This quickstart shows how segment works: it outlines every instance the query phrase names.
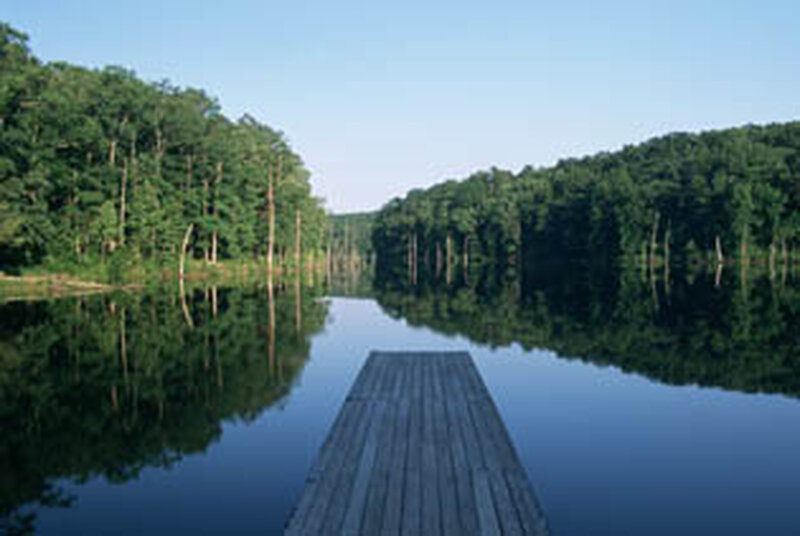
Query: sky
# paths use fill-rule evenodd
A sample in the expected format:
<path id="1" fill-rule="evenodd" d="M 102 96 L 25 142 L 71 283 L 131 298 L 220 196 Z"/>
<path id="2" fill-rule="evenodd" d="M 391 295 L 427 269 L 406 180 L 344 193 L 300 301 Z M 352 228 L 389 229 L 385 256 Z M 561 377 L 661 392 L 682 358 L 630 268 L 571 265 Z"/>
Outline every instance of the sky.
<path id="1" fill-rule="evenodd" d="M 693 131 L 800 119 L 800 7 L 795 0 L 591 1 L 451 1 L 157 0 L 0 0 L 0 19 L 29 34 L 32 52 L 45 61 L 64 61 L 90 67 L 121 64 L 149 82 L 168 79 L 176 85 L 202 88 L 218 99 L 225 114 L 234 120 L 246 112 L 284 133 L 312 173 L 312 187 L 334 213 L 373 210 L 406 191 L 495 166 L 516 171 L 526 165 L 548 166 L 560 159 L 611 150 L 674 131 Z"/>

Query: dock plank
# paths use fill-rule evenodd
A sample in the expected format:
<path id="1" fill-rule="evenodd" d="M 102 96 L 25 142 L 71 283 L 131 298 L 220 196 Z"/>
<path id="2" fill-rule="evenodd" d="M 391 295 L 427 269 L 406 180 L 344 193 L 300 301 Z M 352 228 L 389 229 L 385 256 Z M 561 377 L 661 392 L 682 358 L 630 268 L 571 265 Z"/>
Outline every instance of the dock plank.
<path id="1" fill-rule="evenodd" d="M 459 520 L 464 534 L 479 534 L 479 528 L 472 482 L 471 467 L 464 435 L 462 431 L 465 402 L 463 395 L 458 389 L 455 380 L 455 364 L 448 362 L 444 366 L 446 374 L 443 379 L 444 404 L 448 423 L 449 437 L 455 477 Z"/>
<path id="2" fill-rule="evenodd" d="M 376 370 L 372 378 L 364 384 L 364 388 L 357 401 L 366 406 L 365 418 L 361 421 L 355 431 L 351 442 L 346 448 L 346 455 L 325 516 L 325 521 L 319 534 L 341 534 L 345 517 L 353 498 L 358 475 L 358 469 L 364 453 L 368 448 L 369 432 L 374 429 L 373 424 L 378 420 L 381 413 L 379 392 L 382 381 L 390 370 L 389 366 L 376 366 Z"/>
<path id="3" fill-rule="evenodd" d="M 361 530 L 368 534 L 379 534 L 380 532 L 386 506 L 393 451 L 393 447 L 398 438 L 398 430 L 401 425 L 400 419 L 398 415 L 399 405 L 393 402 L 397 399 L 398 393 L 404 382 L 404 367 L 399 367 L 392 389 L 388 395 L 390 399 L 386 406 L 386 415 L 382 424 L 375 466 L 370 476 L 369 488 L 367 492 L 367 501 L 365 508 L 363 523 Z"/>
<path id="4" fill-rule="evenodd" d="M 408 442 L 405 470 L 405 481 L 403 491 L 403 501 L 401 531 L 402 536 L 416 536 L 421 534 L 421 481 L 422 423 L 423 419 L 422 402 L 422 371 L 421 360 L 415 359 L 409 359 L 412 378 L 410 393 L 410 404 Z"/>
<path id="5" fill-rule="evenodd" d="M 287 524 L 285 535 L 342 534 L 432 535 L 515 534 L 548 535 L 547 524 L 527 476 L 517 456 L 500 415 L 470 355 L 465 352 L 371 352 L 360 371 L 308 475 L 306 485 Z"/>
<path id="6" fill-rule="evenodd" d="M 401 532 L 403 489 L 404 489 L 406 460 L 408 448 L 410 403 L 410 398 L 406 397 L 399 400 L 398 415 L 398 420 L 396 424 L 396 438 L 393 446 L 384 513 L 381 523 L 381 534 L 389 536 L 397 536 Z M 373 533 L 364 531 L 369 534 Z"/>
<path id="7" fill-rule="evenodd" d="M 449 425 L 444 406 L 444 395 L 442 383 L 443 367 L 443 359 L 432 360 L 433 373 L 431 377 L 433 390 L 433 398 L 432 402 L 433 410 L 434 437 L 437 465 L 437 476 L 440 510 L 441 533 L 445 536 L 458 536 L 463 533 L 460 524 L 458 509 L 458 504 L 451 446 Z"/>
<path id="8" fill-rule="evenodd" d="M 434 399 L 432 382 L 433 360 L 429 359 L 420 360 L 422 371 L 423 402 L 422 406 L 423 414 L 422 451 L 422 514 L 421 525 L 423 534 L 441 534 L 440 511 L 440 501 L 438 485 L 438 474 L 437 470 L 438 464 L 435 441 L 433 406 L 434 406 Z"/>

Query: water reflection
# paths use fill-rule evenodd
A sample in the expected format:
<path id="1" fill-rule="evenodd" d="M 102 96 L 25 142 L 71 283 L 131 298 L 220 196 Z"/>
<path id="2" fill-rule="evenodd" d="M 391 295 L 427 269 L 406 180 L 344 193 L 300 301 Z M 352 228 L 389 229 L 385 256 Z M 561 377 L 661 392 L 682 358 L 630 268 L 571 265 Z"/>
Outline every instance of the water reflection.
<path id="1" fill-rule="evenodd" d="M 169 467 L 190 453 L 201 452 L 221 437 L 222 422 L 230 420 L 252 421 L 267 407 L 280 404 L 309 357 L 311 336 L 323 328 L 328 309 L 318 290 L 296 282 L 277 287 L 219 288 L 212 286 L 188 288 L 181 292 L 168 291 L 91 296 L 43 302 L 0 305 L 0 420 L 3 432 L 0 438 L 0 530 L 12 534 L 34 533 L 37 507 L 70 506 L 74 500 L 54 483 L 63 478 L 84 482 L 99 475 L 112 482 L 132 481 L 145 467 Z"/>
<path id="2" fill-rule="evenodd" d="M 800 396 L 800 341 L 794 332 L 800 318 L 800 290 L 785 273 L 779 278 L 753 274 L 740 278 L 736 270 L 658 275 L 651 270 L 617 273 L 560 267 L 528 273 L 520 279 L 487 272 L 473 273 L 449 285 L 446 278 L 433 276 L 409 286 L 407 278 L 378 278 L 375 287 L 376 300 L 390 316 L 403 318 L 412 326 L 425 326 L 443 334 L 467 336 L 471 342 L 496 347 L 517 343 L 525 349 L 546 348 L 562 357 L 613 366 L 669 384 L 695 384 L 748 392 L 778 393 L 794 397 Z"/>
<path id="3" fill-rule="evenodd" d="M 297 278 L 269 288 L 251 273 L 243 288 L 188 285 L 181 295 L 177 289 L 0 305 L 0 532 L 31 533 L 38 522 L 43 532 L 70 533 L 62 524 L 73 522 L 73 533 L 147 532 L 130 521 L 146 517 L 155 530 L 222 532 L 231 515 L 255 532 L 280 531 L 302 487 L 308 469 L 368 351 L 375 348 L 450 348 L 454 342 L 427 330 L 414 330 L 379 313 L 371 301 L 333 300 L 339 318 L 330 318 L 320 290 Z M 615 371 L 562 362 L 540 352 L 491 352 L 466 345 L 480 365 L 556 532 L 582 534 L 606 523 L 631 533 L 655 532 L 648 523 L 668 504 L 683 516 L 704 508 L 705 522 L 733 528 L 750 502 L 777 517 L 771 526 L 796 526 L 791 503 L 797 479 L 794 469 L 796 400 L 662 387 L 630 377 L 611 385 L 597 379 L 623 377 Z M 732 390 L 800 396 L 800 350 L 795 333 L 800 307 L 796 273 L 749 273 L 744 278 L 736 267 L 682 274 L 649 268 L 620 274 L 572 267 L 526 273 L 523 278 L 481 271 L 476 258 L 467 273 L 418 274 L 417 285 L 385 278 L 330 277 L 327 295 L 374 297 L 390 316 L 448 335 L 464 335 L 478 345 L 552 349 L 563 358 L 613 366 L 666 383 L 710 385 Z M 758 494 L 741 497 L 726 477 L 734 467 L 757 468 L 760 476 L 741 479 Z M 602 503 L 592 491 L 611 482 L 623 482 Z M 644 529 L 624 516 L 626 508 L 640 513 Z M 96 481 L 125 482 L 125 487 L 94 486 Z M 42 506 L 74 506 L 67 512 L 41 510 Z M 314 360 L 309 362 L 311 336 L 315 337 Z M 170 473 L 145 469 L 174 467 Z M 668 492 L 669 502 L 652 498 Z"/>

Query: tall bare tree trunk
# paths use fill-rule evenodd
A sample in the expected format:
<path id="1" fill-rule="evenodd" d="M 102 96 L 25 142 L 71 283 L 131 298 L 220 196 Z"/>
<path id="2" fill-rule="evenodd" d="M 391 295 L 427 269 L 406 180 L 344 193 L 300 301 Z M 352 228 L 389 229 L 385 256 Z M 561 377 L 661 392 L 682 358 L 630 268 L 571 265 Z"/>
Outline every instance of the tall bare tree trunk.
<path id="1" fill-rule="evenodd" d="M 452 255 L 452 236 L 448 233 L 446 237 L 445 258 L 445 263 L 446 281 L 447 285 L 450 285 L 452 281 L 452 266 L 453 262 Z"/>
<path id="2" fill-rule="evenodd" d="M 131 134 L 129 156 L 130 163 L 129 180 L 131 187 L 131 191 L 135 200 L 138 174 L 138 165 L 136 141 L 136 133 L 132 132 Z"/>
<path id="3" fill-rule="evenodd" d="M 179 263 L 179 277 L 181 281 L 184 279 L 185 270 L 184 272 L 185 260 L 186 252 L 191 235 L 194 225 L 192 222 L 187 228 L 182 243 L 180 256 Z"/>
<path id="4" fill-rule="evenodd" d="M 186 155 L 186 176 L 185 183 L 184 187 L 186 195 L 185 197 L 188 198 L 189 191 L 190 191 L 193 178 L 193 159 L 192 155 Z M 181 200 L 181 206 L 183 206 L 183 200 Z"/>
<path id="5" fill-rule="evenodd" d="M 120 193 L 119 222 L 119 234 L 118 241 L 120 245 L 124 245 L 125 241 L 125 226 L 126 204 L 126 196 L 128 172 L 128 162 L 126 158 L 123 163 Z"/>
<path id="6" fill-rule="evenodd" d="M 268 273 L 272 273 L 273 267 L 273 247 L 272 234 L 273 230 L 271 217 L 274 203 L 273 199 L 274 195 L 274 181 L 273 176 L 274 174 L 273 165 L 268 163 L 267 166 L 267 189 L 265 194 L 266 196 L 266 215 L 268 228 L 267 247 L 266 255 L 267 263 L 267 269 Z"/>
<path id="7" fill-rule="evenodd" d="M 468 266 L 469 261 L 468 240 L 468 236 L 465 234 L 463 238 L 462 247 L 462 260 L 465 271 Z"/>
<path id="8" fill-rule="evenodd" d="M 101 262 L 105 263 L 105 253 L 107 249 L 109 253 L 113 252 L 116 246 L 116 242 L 112 239 L 104 239 L 101 244 Z M 109 141 L 108 165 L 112 173 L 114 173 L 116 148 L 116 140 Z"/>
<path id="9" fill-rule="evenodd" d="M 209 205 L 208 200 L 209 188 L 209 184 L 207 179 L 203 179 L 203 188 L 202 211 L 202 217 L 204 232 L 208 215 Z M 207 264 L 211 262 L 211 256 L 210 245 L 205 245 L 203 249 L 203 254 L 204 260 Z M 206 235 L 206 231 L 201 234 Z"/>
<path id="10" fill-rule="evenodd" d="M 302 217 L 301 212 L 299 208 L 296 209 L 295 220 L 295 266 L 298 271 L 301 267 L 301 254 L 302 256 L 301 247 L 301 239 Z"/>
<path id="11" fill-rule="evenodd" d="M 769 261 L 770 271 L 771 280 L 775 280 L 777 275 L 776 264 L 777 251 L 777 247 L 774 241 L 770 244 L 770 257 Z"/>
<path id="12" fill-rule="evenodd" d="M 652 267 L 655 263 L 655 256 L 657 244 L 657 239 L 660 217 L 660 213 L 656 211 L 652 230 L 650 243 L 649 262 Z"/>
<path id="13" fill-rule="evenodd" d="M 445 250 L 446 260 L 446 270 L 449 274 L 451 270 L 452 260 L 452 238 L 450 234 L 451 233 L 447 233 L 446 238 L 446 246 Z"/>
<path id="14" fill-rule="evenodd" d="M 223 161 L 218 161 L 216 168 L 216 178 L 214 186 L 214 201 L 213 210 L 215 227 L 212 233 L 211 256 L 211 260 L 212 264 L 216 264 L 218 260 L 218 229 L 217 229 L 219 210 L 216 201 L 216 197 L 218 194 L 219 185 L 221 184 L 223 176 Z"/>
<path id="15" fill-rule="evenodd" d="M 716 234 L 715 239 L 715 247 L 717 262 L 720 264 L 724 262 L 724 257 L 721 242 L 720 236 Z"/>
<path id="16" fill-rule="evenodd" d="M 276 167 L 268 166 L 268 186 L 267 190 L 268 220 L 268 235 L 267 258 L 267 269 L 271 274 L 273 271 L 274 244 L 275 240 L 275 189 L 282 173 L 282 156 L 279 152 Z"/>

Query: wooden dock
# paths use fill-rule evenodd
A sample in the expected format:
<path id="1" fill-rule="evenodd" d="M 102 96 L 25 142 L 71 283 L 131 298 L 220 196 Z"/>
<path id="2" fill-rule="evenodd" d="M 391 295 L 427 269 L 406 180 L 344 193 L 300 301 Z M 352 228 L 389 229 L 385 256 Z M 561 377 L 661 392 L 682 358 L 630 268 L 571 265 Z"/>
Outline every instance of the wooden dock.
<path id="1" fill-rule="evenodd" d="M 548 534 L 545 519 L 495 406 L 468 352 L 372 352 L 354 383 L 308 477 L 306 486 L 286 527 L 286 535 L 465 535 L 487 535 Z"/>

